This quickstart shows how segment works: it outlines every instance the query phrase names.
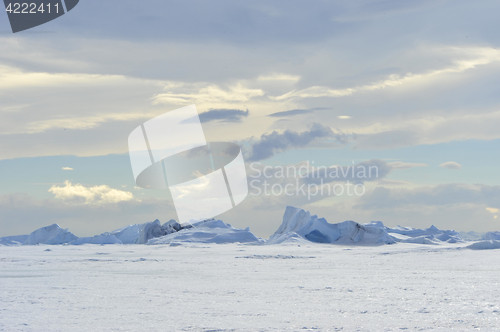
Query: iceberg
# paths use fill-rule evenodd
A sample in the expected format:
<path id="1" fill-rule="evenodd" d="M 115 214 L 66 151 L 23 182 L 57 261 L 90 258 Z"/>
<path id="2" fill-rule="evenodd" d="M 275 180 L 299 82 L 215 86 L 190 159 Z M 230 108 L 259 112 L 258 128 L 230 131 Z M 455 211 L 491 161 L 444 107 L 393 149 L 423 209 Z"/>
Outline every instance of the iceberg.
<path id="1" fill-rule="evenodd" d="M 81 237 L 74 240 L 69 243 L 69 244 L 73 245 L 92 244 L 122 244 L 122 240 L 121 242 L 116 236 L 109 233 L 102 233 L 104 234 L 93 236 L 95 237 Z"/>
<path id="2" fill-rule="evenodd" d="M 111 235 L 113 235 L 124 244 L 143 244 L 147 243 L 149 239 L 159 237 L 176 232 L 184 228 L 173 219 L 169 221 L 162 225 L 158 219 L 156 221 L 141 224 L 137 224 L 126 226 L 122 228 L 110 232 Z"/>
<path id="3" fill-rule="evenodd" d="M 296 241 L 300 238 L 313 242 L 320 243 L 330 243 L 348 245 L 369 245 L 392 244 L 396 242 L 387 232 L 384 228 L 377 225 L 368 224 L 363 225 L 353 221 L 346 221 L 335 224 L 330 224 L 323 218 L 319 218 L 315 215 L 311 216 L 310 212 L 291 206 L 287 206 L 284 214 L 282 223 L 276 232 L 270 238 L 268 244 L 274 244 L 292 241 Z"/>
<path id="4" fill-rule="evenodd" d="M 399 243 L 408 243 L 428 245 L 437 245 L 445 243 L 465 243 L 464 238 L 468 241 L 480 241 L 463 248 L 478 249 L 494 249 L 499 248 L 500 238 L 500 232 L 477 233 L 477 232 L 459 233 L 453 230 L 441 230 L 433 225 L 426 229 L 398 226 L 392 228 L 385 226 L 381 220 L 363 224 L 349 220 L 333 224 L 301 208 L 287 206 L 281 224 L 273 235 L 267 241 L 254 235 L 249 229 L 238 229 L 220 220 L 211 219 L 207 220 L 191 220 L 191 224 L 180 224 L 172 219 L 162 225 L 158 219 L 150 222 L 130 225 L 91 237 L 78 237 L 56 224 L 40 228 L 28 235 L 8 236 L 0 238 L 0 246 L 33 245 L 43 244 L 52 245 L 68 244 L 72 245 L 93 244 L 97 245 L 112 244 L 145 244 L 154 245 L 161 244 L 180 245 L 184 243 L 209 243 L 222 244 L 227 243 L 282 244 L 321 243 L 349 245 L 358 245 L 369 246 Z"/>
<path id="5" fill-rule="evenodd" d="M 53 223 L 52 225 L 40 228 L 31 233 L 23 244 L 27 245 L 48 244 L 53 245 L 60 244 L 64 244 L 68 243 L 77 239 L 78 237 L 73 234 L 66 229 L 62 229 L 59 225 Z"/>
<path id="6" fill-rule="evenodd" d="M 21 245 L 28 239 L 29 235 L 19 235 L 15 236 L 9 236 L 0 238 L 0 245 L 9 246 Z"/>
<path id="7" fill-rule="evenodd" d="M 182 226 L 173 219 L 162 225 L 159 220 L 141 224 L 137 224 L 126 226 L 116 230 L 91 237 L 77 237 L 66 229 L 62 229 L 59 225 L 55 224 L 38 229 L 28 235 L 10 236 L 0 238 L 0 245 L 8 246 L 19 245 L 32 245 L 45 244 L 49 245 L 68 244 L 72 245 L 93 244 L 145 244 L 151 239 L 180 231 L 191 227 L 192 225 Z"/>
<path id="8" fill-rule="evenodd" d="M 147 243 L 149 245 L 167 244 L 176 245 L 180 243 L 213 243 L 217 244 L 230 243 L 260 243 L 265 242 L 250 232 L 249 228 L 243 229 L 238 229 L 233 227 L 229 224 L 227 224 L 220 220 L 210 219 L 212 220 L 194 222 L 191 227 L 187 227 L 175 232 L 156 238 L 149 239 Z"/>
<path id="9" fill-rule="evenodd" d="M 159 220 L 155 220 L 155 221 L 148 223 L 144 224 L 139 228 L 139 232 L 138 237 L 136 243 L 139 244 L 143 244 L 147 243 L 149 239 L 153 238 L 160 237 L 167 234 L 165 230 L 163 229 L 161 224 Z"/>
<path id="10" fill-rule="evenodd" d="M 482 235 L 481 240 L 495 240 L 500 241 L 500 233 L 499 231 L 496 231 L 492 232 L 488 232 Z"/>
<path id="11" fill-rule="evenodd" d="M 476 250 L 483 250 L 500 249 L 500 241 L 494 240 L 483 240 L 485 241 L 481 241 L 473 243 L 467 246 L 466 248 Z"/>
<path id="12" fill-rule="evenodd" d="M 426 229 L 420 229 L 409 227 L 398 226 L 394 228 L 387 227 L 380 221 L 373 221 L 365 225 L 380 227 L 385 229 L 389 235 L 395 239 L 395 241 L 405 243 L 430 244 L 439 244 L 440 242 L 455 243 L 462 243 L 464 241 L 459 233 L 453 230 L 441 230 L 433 225 Z"/>
<path id="13" fill-rule="evenodd" d="M 468 231 L 470 232 L 459 232 L 460 237 L 464 240 L 467 241 L 477 241 L 482 239 L 483 233 L 472 231 Z"/>
<path id="14" fill-rule="evenodd" d="M 139 232 L 140 230 L 141 224 L 136 224 L 132 225 L 129 225 L 115 230 L 110 232 L 111 235 L 113 235 L 124 244 L 135 244 L 139 236 Z"/>

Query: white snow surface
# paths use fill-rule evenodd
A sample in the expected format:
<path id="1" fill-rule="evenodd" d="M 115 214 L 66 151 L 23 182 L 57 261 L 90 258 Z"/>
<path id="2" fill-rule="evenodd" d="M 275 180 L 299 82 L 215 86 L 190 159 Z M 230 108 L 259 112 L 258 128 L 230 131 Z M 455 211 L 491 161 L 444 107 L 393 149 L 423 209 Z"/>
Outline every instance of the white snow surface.
<path id="1" fill-rule="evenodd" d="M 453 231 L 443 231 L 433 227 L 424 230 L 405 227 L 388 228 L 380 222 L 361 224 L 350 221 L 332 224 L 301 209 L 288 207 L 278 230 L 267 242 L 257 237 L 248 229 L 237 229 L 219 220 L 195 222 L 192 227 L 184 229 L 173 220 L 161 225 L 159 221 L 133 225 L 92 237 L 80 238 L 54 224 L 25 235 L 0 238 L 0 295 L 0 331 L 205 331 L 468 331 L 472 330 L 499 331 L 500 315 L 498 277 L 500 270 L 498 255 L 500 247 L 500 241 L 492 239 L 466 243 Z M 151 245 L 122 245 L 144 243 Z"/>
<path id="2" fill-rule="evenodd" d="M 191 243 L 193 242 L 202 243 L 214 243 L 218 244 L 229 243 L 248 243 L 252 242 L 259 243 L 265 242 L 250 232 L 249 228 L 243 229 L 237 229 L 228 224 L 227 224 L 220 220 L 209 220 L 191 224 L 193 228 L 185 229 L 160 237 L 151 239 L 146 243 L 151 245 L 166 244 Z"/>
<path id="3" fill-rule="evenodd" d="M 259 245 L 228 244 L 224 245 L 192 243 L 179 246 L 160 245 L 152 246 L 134 245 L 34 246 L 0 247 L 0 331 L 16 332 L 49 331 L 55 332 L 120 331 L 241 331 L 245 332 L 310 331 L 498 331 L 500 324 L 500 299 L 498 251 L 463 250 L 461 243 L 432 246 L 401 243 L 389 246 L 346 246 L 307 242 L 299 244 Z"/>

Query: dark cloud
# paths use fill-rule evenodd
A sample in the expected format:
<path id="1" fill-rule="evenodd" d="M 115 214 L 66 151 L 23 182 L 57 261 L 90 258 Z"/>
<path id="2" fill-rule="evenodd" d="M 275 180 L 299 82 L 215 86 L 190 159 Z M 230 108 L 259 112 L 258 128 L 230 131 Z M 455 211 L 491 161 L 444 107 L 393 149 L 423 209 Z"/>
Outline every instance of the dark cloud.
<path id="1" fill-rule="evenodd" d="M 273 113 L 268 115 L 270 117 L 286 117 L 304 114 L 311 113 L 314 111 L 302 109 L 295 109 L 293 110 L 285 111 Z"/>
<path id="2" fill-rule="evenodd" d="M 241 122 L 241 120 L 249 115 L 249 111 L 247 109 L 246 111 L 235 109 L 212 109 L 208 111 L 200 114 L 199 116 L 201 123 L 204 123 L 212 121 L 233 122 Z"/>
<path id="3" fill-rule="evenodd" d="M 70 26 L 77 35 L 94 36 L 101 38 L 122 38 L 138 40 L 151 39 L 204 42 L 212 40 L 219 40 L 242 44 L 253 42 L 271 41 L 292 42 L 299 40 L 306 42 L 326 39 L 332 32 L 350 26 L 349 23 L 335 22 L 331 17 L 337 14 L 340 6 L 334 3 L 320 2 L 313 6 L 299 1 L 271 3 L 267 1 L 254 1 L 238 3 L 228 0 L 210 2 L 199 0 L 174 2 L 157 0 L 150 0 L 148 6 L 144 6 L 138 11 L 136 1 L 128 0 L 118 1 L 89 1 L 72 11 L 72 20 L 55 21 L 52 25 L 57 28 Z M 88 17 L 92 17 L 92 26 L 88 24 Z M 119 11 L 120 15 L 111 15 Z"/>
<path id="4" fill-rule="evenodd" d="M 247 159 L 249 161 L 258 161 L 272 157 L 275 153 L 284 151 L 295 148 L 302 148 L 317 140 L 329 138 L 335 139 L 336 141 L 345 142 L 346 138 L 344 134 L 337 134 L 329 127 L 316 123 L 314 123 L 309 131 L 298 132 L 290 130 L 287 130 L 282 133 L 275 131 L 269 134 L 263 134 L 258 142 L 251 146 L 251 150 Z"/>

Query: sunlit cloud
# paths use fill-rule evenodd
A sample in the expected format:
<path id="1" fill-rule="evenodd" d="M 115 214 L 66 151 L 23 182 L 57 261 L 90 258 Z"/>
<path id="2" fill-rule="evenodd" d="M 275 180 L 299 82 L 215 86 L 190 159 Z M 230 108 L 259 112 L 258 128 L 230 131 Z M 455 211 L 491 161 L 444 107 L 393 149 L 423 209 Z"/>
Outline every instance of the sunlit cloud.
<path id="1" fill-rule="evenodd" d="M 446 162 L 439 165 L 440 167 L 448 169 L 452 169 L 457 170 L 462 168 L 462 164 L 461 166 L 459 163 L 452 161 L 448 161 L 450 162 Z"/>
<path id="2" fill-rule="evenodd" d="M 411 163 L 396 161 L 398 162 L 391 162 L 387 164 L 392 167 L 392 169 L 398 170 L 402 170 L 407 169 L 418 167 L 425 167 L 429 166 L 428 164 L 424 163 Z"/>
<path id="3" fill-rule="evenodd" d="M 129 201 L 134 200 L 134 195 L 130 192 L 114 189 L 106 185 L 102 185 L 89 187 L 86 187 L 80 184 L 74 184 L 67 180 L 64 182 L 64 186 L 59 186 L 53 185 L 49 190 L 50 193 L 54 194 L 55 198 L 63 201 L 69 204 L 80 205 L 99 205 Z"/>
<path id="4" fill-rule="evenodd" d="M 294 90 L 279 96 L 270 97 L 275 100 L 280 101 L 291 99 L 298 99 L 328 97 L 336 98 L 341 97 L 351 96 L 358 92 L 380 90 L 404 85 L 432 83 L 437 77 L 452 74 L 461 73 L 481 65 L 486 65 L 495 62 L 500 61 L 500 50 L 493 48 L 473 48 L 448 47 L 445 52 L 452 53 L 458 53 L 459 56 L 467 59 L 452 60 L 452 64 L 446 67 L 421 73 L 413 73 L 409 72 L 403 75 L 391 74 L 384 80 L 364 85 L 339 89 L 330 88 L 325 86 L 314 86 L 300 90 Z M 445 48 L 438 48 L 436 52 L 443 52 Z"/>
<path id="5" fill-rule="evenodd" d="M 284 81 L 297 82 L 302 78 L 298 75 L 280 74 L 275 73 L 277 74 L 267 75 L 262 75 L 258 77 L 259 82 L 260 81 Z"/>
<path id="6" fill-rule="evenodd" d="M 255 97 L 263 96 L 266 93 L 261 89 L 255 89 L 246 87 L 242 84 L 238 83 L 230 86 L 225 89 L 213 84 L 207 85 L 195 91 L 185 93 L 170 91 L 155 95 L 152 99 L 154 104 L 159 104 L 163 103 L 180 105 L 190 103 L 210 103 L 233 102 L 246 102 Z"/>

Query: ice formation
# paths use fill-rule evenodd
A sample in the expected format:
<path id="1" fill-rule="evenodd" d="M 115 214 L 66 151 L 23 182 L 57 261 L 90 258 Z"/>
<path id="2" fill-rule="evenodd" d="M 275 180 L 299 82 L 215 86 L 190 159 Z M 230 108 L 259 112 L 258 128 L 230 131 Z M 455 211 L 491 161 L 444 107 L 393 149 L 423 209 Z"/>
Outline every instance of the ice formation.
<path id="1" fill-rule="evenodd" d="M 28 239 L 29 235 L 19 235 L 15 236 L 9 236 L 0 238 L 0 245 L 4 245 L 8 246 L 15 245 L 21 245 Z"/>
<path id="2" fill-rule="evenodd" d="M 71 245 L 94 244 L 169 244 L 173 246 L 185 243 L 213 243 L 217 244 L 230 243 L 272 244 L 295 243 L 323 243 L 349 245 L 361 245 L 368 246 L 399 243 L 407 243 L 429 245 L 437 245 L 447 243 L 464 243 L 468 241 L 478 241 L 461 247 L 472 249 L 500 249 L 500 232 L 490 232 L 483 234 L 475 232 L 461 233 L 451 230 L 441 230 L 434 226 L 424 229 L 398 226 L 393 228 L 385 226 L 381 221 L 373 221 L 366 224 L 362 224 L 352 221 L 346 221 L 334 224 L 328 223 L 326 219 L 317 217 L 309 212 L 297 207 L 287 206 L 281 224 L 275 233 L 266 241 L 254 235 L 249 229 L 238 229 L 220 220 L 191 220 L 192 224 L 181 225 L 173 219 L 161 225 L 160 220 L 139 224 L 129 225 L 116 230 L 91 237 L 78 237 L 55 224 L 38 229 L 28 235 L 10 236 L 0 238 L 0 245 L 10 246 L 21 245 L 36 245 L 40 244 L 55 245 L 66 244 Z"/>
<path id="3" fill-rule="evenodd" d="M 311 216 L 310 212 L 291 206 L 287 206 L 282 223 L 276 232 L 269 238 L 269 244 L 282 243 L 292 241 L 296 241 L 301 238 L 312 242 L 323 243 L 369 245 L 388 244 L 392 244 L 396 242 L 387 232 L 384 228 L 373 224 L 364 225 L 351 221 L 346 221 L 336 224 L 330 224 L 323 218 L 319 218 L 315 215 Z"/>
<path id="4" fill-rule="evenodd" d="M 78 237 L 69 232 L 67 229 L 62 229 L 56 224 L 38 229 L 29 235 L 11 236 L 0 238 L 0 245 L 22 245 L 49 244 L 53 245 L 62 244 L 76 245 L 89 244 L 166 244 L 183 242 L 196 243 L 248 243 L 253 242 L 260 243 L 264 241 L 250 232 L 249 228 L 243 229 L 237 229 L 219 220 L 204 220 L 195 222 L 191 225 L 182 225 L 173 220 L 168 221 L 162 225 L 159 220 L 147 223 L 130 225 L 116 230 L 91 237 Z"/>
<path id="5" fill-rule="evenodd" d="M 171 220 L 165 224 L 161 225 L 159 220 L 155 220 L 155 221 L 142 224 L 136 224 L 127 226 L 110 232 L 113 235 L 124 244 L 143 244 L 147 243 L 149 239 L 166 235 L 183 229 L 183 227 L 174 220 Z"/>
<path id="6" fill-rule="evenodd" d="M 23 244 L 27 245 L 48 244 L 65 244 L 77 239 L 77 237 L 66 229 L 62 229 L 58 224 L 52 224 L 52 225 L 40 228 L 31 233 Z"/>
<path id="7" fill-rule="evenodd" d="M 460 242 L 464 242 L 462 238 L 459 233 L 453 230 L 441 230 L 433 225 L 426 229 L 417 229 L 415 228 L 398 226 L 394 228 L 387 227 L 382 224 L 382 222 L 377 222 L 378 226 L 384 228 L 396 241 L 406 243 L 433 244 L 438 244 L 441 242 L 455 243 Z M 373 222 L 369 224 L 373 224 Z"/>
<path id="8" fill-rule="evenodd" d="M 249 228 L 243 229 L 238 229 L 233 227 L 229 224 L 227 224 L 220 220 L 213 220 L 201 221 L 192 224 L 191 228 L 182 229 L 181 231 L 171 233 L 162 237 L 150 239 L 146 244 L 176 244 L 184 242 L 193 243 L 214 243 L 218 244 L 227 243 L 249 243 L 251 242 L 260 243 L 265 241 L 261 239 L 250 232 Z"/>
<path id="9" fill-rule="evenodd" d="M 481 239 L 484 240 L 500 240 L 500 233 L 499 231 L 495 231 L 493 232 L 488 232 L 484 234 L 483 235 Z"/>
<path id="10" fill-rule="evenodd" d="M 475 242 L 471 244 L 466 247 L 467 248 L 475 250 L 483 250 L 496 249 L 500 249 L 500 241 L 494 240 L 485 240 L 483 241 Z"/>
<path id="11" fill-rule="evenodd" d="M 323 218 L 319 218 L 315 215 L 311 216 L 309 212 L 299 208 L 288 206 L 283 217 L 283 222 L 276 232 L 270 238 L 269 243 L 298 242 L 306 240 L 319 243 L 351 244 L 364 245 L 392 244 L 397 242 L 433 245 L 443 243 L 460 243 L 464 241 L 458 232 L 451 230 L 441 230 L 434 226 L 424 229 L 398 226 L 394 228 L 387 227 L 380 221 L 375 221 L 365 224 L 360 224 L 353 221 L 346 221 L 335 224 L 330 224 Z"/>
<path id="12" fill-rule="evenodd" d="M 73 245 L 92 244 L 123 244 L 121 243 L 123 242 L 116 238 L 116 236 L 109 233 L 102 233 L 104 234 L 93 236 L 95 237 L 81 237 L 74 240 L 69 243 L 69 244 Z"/>

